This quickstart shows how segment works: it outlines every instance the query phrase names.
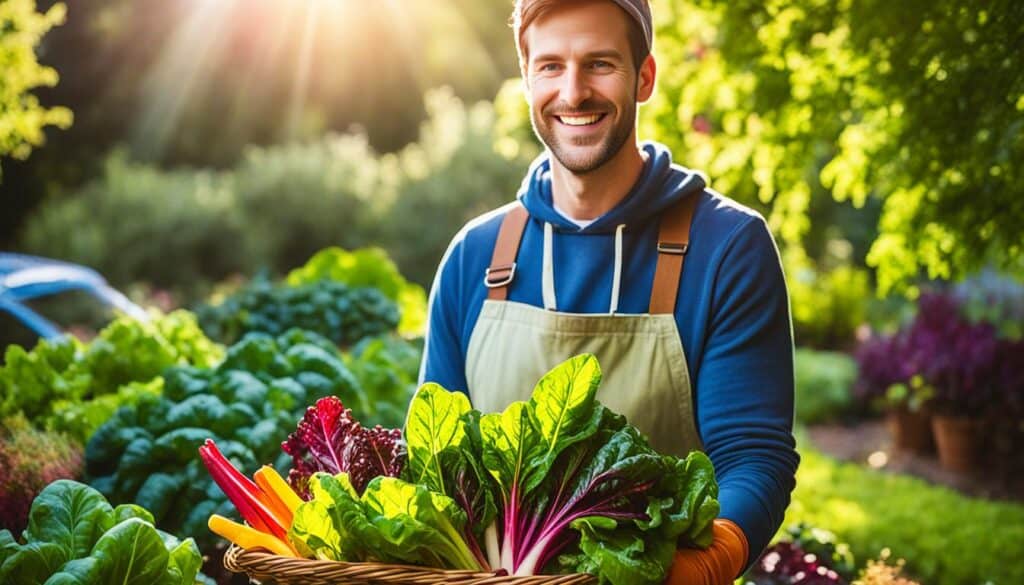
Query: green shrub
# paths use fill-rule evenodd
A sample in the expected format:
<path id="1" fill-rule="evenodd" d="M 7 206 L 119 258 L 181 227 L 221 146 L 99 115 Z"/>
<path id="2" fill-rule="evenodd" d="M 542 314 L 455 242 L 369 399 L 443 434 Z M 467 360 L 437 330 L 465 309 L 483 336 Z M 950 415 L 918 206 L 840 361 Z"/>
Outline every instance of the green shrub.
<path id="1" fill-rule="evenodd" d="M 128 162 L 121 153 L 115 153 L 107 159 L 102 176 L 70 197 L 46 202 L 26 223 L 21 243 L 22 248 L 32 253 L 79 263 L 98 269 L 115 286 L 141 280 L 167 287 L 174 286 L 189 288 L 199 281 L 236 272 L 251 273 L 259 262 L 246 249 L 248 228 L 240 214 L 231 182 L 223 174 L 189 171 L 163 171 L 147 166 Z"/>
<path id="2" fill-rule="evenodd" d="M 449 243 L 464 224 L 472 218 L 513 200 L 528 166 L 532 151 L 525 149 L 499 153 L 494 144 L 498 141 L 494 107 L 486 102 L 467 107 L 448 91 L 428 93 L 427 108 L 432 116 L 422 127 L 420 141 L 406 148 L 399 156 L 403 170 L 396 200 L 382 226 L 384 246 L 406 276 L 414 282 L 428 287 Z"/>
<path id="3" fill-rule="evenodd" d="M 378 248 L 366 248 L 349 252 L 337 247 L 331 247 L 318 252 L 304 265 L 289 272 L 285 280 L 288 285 L 295 286 L 315 283 L 324 279 L 340 282 L 351 287 L 372 287 L 397 304 L 400 314 L 399 332 L 408 335 L 422 335 L 426 319 L 426 296 L 422 287 L 407 281 L 384 251 Z"/>
<path id="4" fill-rule="evenodd" d="M 831 530 L 840 541 L 847 542 L 857 559 L 876 558 L 885 547 L 905 559 L 908 572 L 930 585 L 959 585 L 991 582 L 999 585 L 1024 583 L 1024 564 L 1013 559 L 1020 559 L 1024 540 L 1024 505 L 967 498 L 949 489 L 931 485 L 919 479 L 867 469 L 855 464 L 837 462 L 812 449 L 801 436 L 798 440 L 802 461 L 797 473 L 796 486 L 784 523 L 804 522 Z"/>
<path id="5" fill-rule="evenodd" d="M 398 306 L 374 287 L 351 287 L 333 280 L 323 280 L 294 286 L 273 283 L 260 276 L 217 305 L 201 305 L 195 309 L 204 331 L 214 339 L 226 344 L 233 344 L 249 333 L 257 332 L 278 336 L 293 328 L 312 331 L 329 339 L 339 346 L 349 346 L 364 338 L 395 330 L 399 321 Z"/>
<path id="6" fill-rule="evenodd" d="M 331 246 L 350 248 L 364 246 L 377 239 L 376 227 L 394 199 L 394 183 L 399 178 L 394 163 L 387 157 L 377 157 L 362 134 L 328 135 L 320 141 L 249 149 L 241 162 L 230 175 L 238 213 L 245 221 L 244 247 L 259 264 L 278 274 L 303 263 L 319 250 Z"/>
<path id="7" fill-rule="evenodd" d="M 334 245 L 349 249 L 381 244 L 413 283 L 428 285 L 450 240 L 468 219 L 513 199 L 528 162 L 526 155 L 507 157 L 494 151 L 494 108 L 487 102 L 466 106 L 448 90 L 433 90 L 424 96 L 430 117 L 421 128 L 419 141 L 394 154 L 375 154 L 362 133 L 331 135 L 310 143 L 251 148 L 234 168 L 223 172 L 187 170 L 165 171 L 128 161 L 118 152 L 108 158 L 103 175 L 77 192 L 47 202 L 27 222 L 18 246 L 31 253 L 78 262 L 96 268 L 118 287 L 142 280 L 182 292 L 189 298 L 200 298 L 205 282 L 217 282 L 235 274 L 252 274 L 265 267 L 275 277 L 302 263 L 317 251 Z"/>
<path id="8" fill-rule="evenodd" d="M 857 406 L 850 391 L 857 377 L 857 367 L 854 359 L 846 354 L 800 348 L 795 351 L 795 413 L 797 421 L 806 424 L 820 423 L 840 420 L 851 413 Z"/>
<path id="9" fill-rule="evenodd" d="M 791 302 L 795 341 L 798 345 L 826 349 L 847 349 L 854 343 L 856 328 L 865 322 L 868 299 L 872 296 L 867 271 L 847 265 L 840 265 L 823 271 L 806 260 L 799 251 L 789 251 L 784 255 Z"/>

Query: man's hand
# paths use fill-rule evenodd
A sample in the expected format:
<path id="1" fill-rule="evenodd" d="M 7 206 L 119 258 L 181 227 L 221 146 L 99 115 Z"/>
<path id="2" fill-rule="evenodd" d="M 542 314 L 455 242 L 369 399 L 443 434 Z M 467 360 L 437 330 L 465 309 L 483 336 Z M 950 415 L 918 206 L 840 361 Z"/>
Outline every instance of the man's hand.
<path id="1" fill-rule="evenodd" d="M 713 526 L 713 542 L 707 550 L 687 549 L 677 551 L 665 585 L 730 585 L 743 568 L 748 555 L 748 545 L 747 540 L 741 529 L 732 521 L 724 519 L 715 519 Z"/>

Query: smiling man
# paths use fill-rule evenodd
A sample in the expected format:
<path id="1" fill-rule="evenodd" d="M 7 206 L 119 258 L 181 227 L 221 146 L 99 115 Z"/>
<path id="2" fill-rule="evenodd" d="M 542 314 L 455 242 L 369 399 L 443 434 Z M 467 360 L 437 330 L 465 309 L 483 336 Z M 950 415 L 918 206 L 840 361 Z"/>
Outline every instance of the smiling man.
<path id="1" fill-rule="evenodd" d="M 648 0 L 517 0 L 513 28 L 534 129 L 547 148 L 528 171 L 516 201 L 472 221 L 457 234 L 441 262 L 430 296 L 430 314 L 421 379 L 467 392 L 476 407 L 485 412 L 501 411 L 512 401 L 527 399 L 536 381 L 552 367 L 577 353 L 595 353 L 604 372 L 597 398 L 638 427 L 660 451 L 682 456 L 696 448 L 707 452 L 719 480 L 721 515 L 715 522 L 715 541 L 707 551 L 679 550 L 668 579 L 671 584 L 728 584 L 757 558 L 783 520 L 799 460 L 792 434 L 793 396 L 793 349 L 787 292 L 777 249 L 762 216 L 711 189 L 697 173 L 675 163 L 664 145 L 636 140 L 637 107 L 654 92 L 657 67 L 650 53 L 654 34 Z"/>

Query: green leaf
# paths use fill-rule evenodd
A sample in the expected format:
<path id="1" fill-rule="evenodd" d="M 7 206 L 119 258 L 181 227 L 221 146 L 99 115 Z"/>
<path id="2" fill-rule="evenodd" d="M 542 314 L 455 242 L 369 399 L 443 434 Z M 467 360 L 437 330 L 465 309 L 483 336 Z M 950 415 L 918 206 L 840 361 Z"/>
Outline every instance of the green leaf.
<path id="1" fill-rule="evenodd" d="M 104 497 L 96 490 L 83 484 L 69 480 L 57 480 L 47 486 L 33 502 L 29 515 L 29 523 L 24 535 L 28 543 L 51 543 L 68 550 L 68 558 L 77 558 L 86 556 L 106 529 L 112 525 L 113 509 Z"/>
<path id="2" fill-rule="evenodd" d="M 185 478 L 179 473 L 169 473 L 157 472 L 148 476 L 143 483 L 136 494 L 135 501 L 141 506 L 151 511 L 152 515 L 149 520 L 153 524 L 153 517 L 162 522 L 170 511 L 175 508 L 180 492 L 185 485 Z"/>
<path id="3" fill-rule="evenodd" d="M 0 567 L 0 583 L 17 583 L 21 585 L 42 585 L 47 579 L 61 568 L 69 559 L 69 549 L 57 543 L 41 542 L 32 542 L 10 550 L 10 554 Z"/>
<path id="4" fill-rule="evenodd" d="M 167 577 L 177 577 L 170 579 L 164 578 L 168 585 L 193 585 L 202 566 L 202 557 L 194 539 L 188 538 L 169 550 L 169 555 Z"/>
<path id="5" fill-rule="evenodd" d="M 540 436 L 531 424 L 527 404 L 523 402 L 513 402 L 503 413 L 485 414 L 480 418 L 480 427 L 483 443 L 483 452 L 482 457 L 484 465 L 494 478 L 507 499 L 515 487 L 521 491 L 519 498 L 526 498 L 528 493 L 516 487 L 528 483 L 536 485 L 544 478 L 545 472 L 538 463 L 546 454 L 547 449 Z"/>
<path id="6" fill-rule="evenodd" d="M 611 585 L 657 585 L 664 582 L 675 551 L 674 542 L 650 538 L 641 530 L 635 527 L 620 527 L 615 520 L 605 517 L 586 517 L 575 520 L 570 526 L 582 533 L 579 546 L 596 572 Z"/>
<path id="7" fill-rule="evenodd" d="M 538 382 L 531 396 L 527 409 L 532 423 L 539 432 L 544 449 L 541 459 L 535 463 L 539 468 L 529 481 L 524 482 L 524 492 L 530 492 L 542 481 L 558 456 L 564 449 L 591 436 L 597 431 L 603 413 L 596 407 L 595 395 L 601 380 L 601 372 L 596 358 L 590 354 L 583 354 L 569 359 L 551 370 Z"/>
<path id="8" fill-rule="evenodd" d="M 718 489 L 713 466 L 709 458 L 704 453 L 695 451 L 689 454 L 686 459 L 666 458 L 671 470 L 664 478 L 666 489 L 674 492 L 681 503 L 677 511 L 670 516 L 669 520 L 673 525 L 671 529 L 674 533 L 683 523 L 687 524 L 685 531 L 679 535 L 679 545 L 705 548 L 711 545 L 713 522 L 720 512 L 720 505 L 717 499 Z"/>
<path id="9" fill-rule="evenodd" d="M 358 496 L 347 475 L 343 473 L 334 476 L 317 472 L 310 480 L 311 500 L 300 505 L 295 514 L 288 538 L 301 551 L 307 550 L 319 559 L 346 561 L 362 560 L 367 550 L 374 551 L 379 547 L 379 536 L 367 520 Z"/>
<path id="10" fill-rule="evenodd" d="M 449 392 L 437 384 L 429 383 L 419 388 L 410 405 L 404 435 L 408 448 L 409 457 L 407 467 L 414 483 L 425 485 L 431 489 L 447 495 L 452 495 L 446 484 L 450 476 L 445 471 L 444 458 L 455 460 L 460 458 L 468 440 L 463 415 L 471 410 L 468 397 L 461 393 Z"/>
<path id="11" fill-rule="evenodd" d="M 0 567 L 2 567 L 7 557 L 18 550 L 19 545 L 9 530 L 5 529 L 0 531 Z"/>
<path id="12" fill-rule="evenodd" d="M 133 504 L 123 504 L 114 508 L 112 516 L 112 524 L 118 524 L 123 521 L 132 518 L 138 518 L 150 524 L 154 524 L 154 517 L 147 509 L 139 505 Z"/>
<path id="13" fill-rule="evenodd" d="M 396 478 L 380 476 L 369 483 L 361 499 L 368 521 L 377 529 L 381 537 L 381 550 L 387 555 L 399 561 L 445 568 L 479 570 L 480 566 L 474 558 L 462 536 L 461 531 L 466 521 L 465 514 L 451 498 L 418 485 L 408 483 Z"/>
<path id="14" fill-rule="evenodd" d="M 156 529 L 150 524 L 139 518 L 130 518 L 109 529 L 96 544 L 88 558 L 78 559 L 68 564 L 48 581 L 46 585 L 80 585 L 92 583 L 116 583 L 120 585 L 149 585 L 166 583 L 169 555 Z"/>

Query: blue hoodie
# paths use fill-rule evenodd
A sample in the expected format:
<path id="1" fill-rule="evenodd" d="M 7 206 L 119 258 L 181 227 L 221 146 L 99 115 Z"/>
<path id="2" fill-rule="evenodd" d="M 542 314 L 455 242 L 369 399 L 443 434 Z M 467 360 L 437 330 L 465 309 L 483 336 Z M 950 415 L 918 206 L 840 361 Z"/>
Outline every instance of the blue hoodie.
<path id="1" fill-rule="evenodd" d="M 720 488 L 721 517 L 736 522 L 745 533 L 749 546 L 748 567 L 759 555 L 781 523 L 793 488 L 799 459 L 792 434 L 793 404 L 793 345 L 787 293 L 778 251 L 762 216 L 705 187 L 703 179 L 691 171 L 673 164 L 667 147 L 649 141 L 641 146 L 649 156 L 638 182 L 618 205 L 582 230 L 553 208 L 550 162 L 546 153 L 534 161 L 517 196 L 530 214 L 518 252 L 516 276 L 509 289 L 508 300 L 543 307 L 541 279 L 544 222 L 553 224 L 554 277 L 558 311 L 573 313 L 608 313 L 612 287 L 615 229 L 624 223 L 620 313 L 647 313 L 655 268 L 659 213 L 684 197 L 698 197 L 675 315 L 690 372 L 697 426 L 706 453 L 714 464 Z M 465 363 L 470 337 L 487 294 L 483 281 L 485 269 L 489 266 L 501 221 L 509 205 L 472 220 L 455 237 L 442 260 L 430 294 L 427 339 L 419 382 L 433 381 L 448 389 L 466 391 Z"/>

